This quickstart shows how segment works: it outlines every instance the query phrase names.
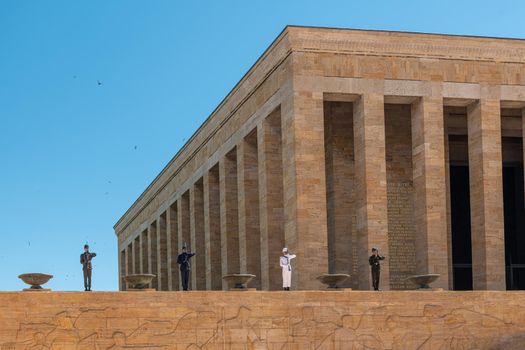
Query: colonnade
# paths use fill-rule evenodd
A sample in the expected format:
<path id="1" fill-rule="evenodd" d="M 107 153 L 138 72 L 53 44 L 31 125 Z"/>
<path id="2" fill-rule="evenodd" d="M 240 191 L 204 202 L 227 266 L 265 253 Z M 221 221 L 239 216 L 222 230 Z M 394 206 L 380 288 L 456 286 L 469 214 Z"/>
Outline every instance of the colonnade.
<path id="1" fill-rule="evenodd" d="M 505 289 L 505 270 L 502 165 L 502 108 L 524 109 L 522 90 L 499 86 L 405 81 L 376 81 L 369 79 L 345 79 L 310 77 L 295 77 L 293 90 L 288 86 L 276 99 L 266 102 L 268 112 L 253 119 L 251 127 L 245 127 L 230 147 L 214 158 L 218 160 L 204 165 L 192 182 L 150 220 L 145 228 L 129 239 L 120 251 L 120 274 L 153 273 L 157 275 L 153 287 L 162 290 L 180 290 L 180 282 L 176 257 L 184 243 L 197 254 L 192 260 L 191 290 L 217 290 L 225 288 L 221 276 L 233 273 L 251 273 L 257 275 L 251 286 L 265 290 L 280 290 L 281 277 L 278 259 L 283 245 L 298 254 L 294 287 L 298 289 L 320 288 L 314 277 L 327 272 L 341 272 L 341 262 L 351 264 L 355 289 L 370 289 L 370 276 L 367 258 L 372 247 L 380 245 L 383 254 L 389 256 L 389 218 L 385 110 L 386 104 L 402 104 L 410 107 L 411 197 L 415 273 L 440 273 L 438 286 L 450 289 L 450 206 L 448 176 L 448 141 L 443 108 L 454 106 L 464 107 L 467 115 L 468 161 L 470 176 L 470 193 L 473 279 L 475 289 Z M 351 225 L 338 231 L 328 228 L 336 210 L 327 199 L 327 189 L 333 192 L 333 175 L 327 175 L 326 118 L 326 102 L 351 103 L 351 158 L 342 161 L 351 162 L 353 207 Z M 390 281 L 390 271 L 388 259 L 382 268 L 382 281 Z M 353 255 L 352 259 L 338 259 L 334 256 Z M 525 138 L 525 116 L 521 130 Z M 389 282 L 384 282 L 384 289 L 389 289 Z"/>

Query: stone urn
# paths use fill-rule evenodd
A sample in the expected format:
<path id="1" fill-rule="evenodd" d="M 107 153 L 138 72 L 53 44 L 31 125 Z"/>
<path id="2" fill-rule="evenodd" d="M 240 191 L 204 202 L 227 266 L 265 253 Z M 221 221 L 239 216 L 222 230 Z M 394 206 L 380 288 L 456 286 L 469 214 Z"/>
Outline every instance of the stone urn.
<path id="1" fill-rule="evenodd" d="M 432 288 L 428 285 L 437 280 L 440 276 L 440 274 L 423 274 L 419 275 L 416 275 L 410 276 L 406 279 L 408 280 L 417 285 L 418 285 L 418 289 L 428 289 Z"/>
<path id="2" fill-rule="evenodd" d="M 340 285 L 342 283 L 350 277 L 350 275 L 346 274 L 324 274 L 316 278 L 322 283 L 328 286 L 327 287 L 327 288 L 332 289 L 336 289 L 341 288 Z"/>
<path id="3" fill-rule="evenodd" d="M 255 288 L 247 288 L 247 284 L 254 278 L 256 277 L 255 275 L 251 274 L 230 274 L 222 277 L 227 283 L 229 287 L 230 290 L 255 290 Z"/>
<path id="4" fill-rule="evenodd" d="M 31 286 L 30 288 L 24 289 L 24 291 L 48 291 L 51 289 L 45 289 L 40 286 L 46 283 L 52 278 L 53 278 L 53 275 L 46 274 L 40 273 L 26 273 L 18 276 L 23 282 Z"/>
<path id="5" fill-rule="evenodd" d="M 126 275 L 125 278 L 126 283 L 130 286 L 127 290 L 153 290 L 151 289 L 146 287 L 151 284 L 152 280 L 157 276 L 153 274 L 132 274 L 130 275 Z"/>

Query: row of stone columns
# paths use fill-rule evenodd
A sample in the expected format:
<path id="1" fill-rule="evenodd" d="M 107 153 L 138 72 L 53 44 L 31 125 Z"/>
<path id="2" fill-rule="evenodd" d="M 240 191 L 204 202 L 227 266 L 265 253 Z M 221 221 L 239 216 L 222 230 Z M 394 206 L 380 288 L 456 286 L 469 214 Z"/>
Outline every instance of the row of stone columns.
<path id="1" fill-rule="evenodd" d="M 179 270 L 176 258 L 185 243 L 192 252 L 198 253 L 191 260 L 191 288 L 195 290 L 216 290 L 226 288 L 222 280 L 223 275 L 235 273 L 251 273 L 257 275 L 251 285 L 259 289 L 280 289 L 279 255 L 284 243 L 283 187 L 281 114 L 278 107 L 255 129 L 225 155 L 158 217 L 121 252 L 121 275 L 136 273 L 152 273 L 158 275 L 151 286 L 160 290 L 180 290 Z"/>
<path id="2" fill-rule="evenodd" d="M 471 102 L 467 110 L 469 159 L 473 280 L 475 289 L 505 289 L 505 270 L 501 136 L 500 100 L 485 98 Z M 442 95 L 417 98 L 412 104 L 412 155 L 413 167 L 414 219 L 417 273 L 441 273 L 441 286 L 448 287 L 447 196 L 443 106 Z M 383 97 L 371 94 L 360 97 L 354 107 L 355 160 L 358 195 L 358 232 L 360 251 L 365 252 L 364 247 L 370 248 L 370 242 L 387 247 L 386 212 L 384 146 L 384 106 Z M 361 265 L 360 276 L 369 276 L 368 267 Z M 368 283 L 365 277 L 365 283 L 359 287 L 366 288 Z"/>
<path id="3" fill-rule="evenodd" d="M 282 246 L 289 245 L 298 255 L 294 288 L 311 289 L 318 287 L 315 277 L 328 271 L 327 205 L 326 196 L 323 93 L 297 91 L 282 99 L 280 105 L 227 153 L 130 244 L 121 254 L 121 270 L 127 272 L 151 272 L 158 275 L 155 287 L 164 290 L 178 290 L 180 282 L 176 257 L 183 243 L 187 243 L 198 254 L 192 261 L 192 289 L 224 289 L 221 276 L 232 273 L 252 273 L 258 276 L 253 285 L 264 290 L 280 289 L 278 258 Z M 447 191 L 446 146 L 443 110 L 444 102 L 440 89 L 434 89 L 433 95 L 415 98 L 411 104 L 413 199 L 417 273 L 441 273 L 439 286 L 449 288 L 450 245 L 447 234 Z M 504 289 L 505 285 L 500 108 L 500 101 L 489 93 L 478 101 L 472 101 L 468 108 L 468 128 L 474 283 L 474 289 Z M 372 246 L 381 245 L 383 254 L 388 255 L 388 228 L 385 144 L 385 97 L 380 93 L 368 92 L 357 97 L 353 103 L 353 123 L 356 211 L 357 276 L 359 289 L 369 289 L 371 281 L 367 258 Z M 389 281 L 389 269 L 387 261 L 382 271 L 382 281 Z"/>
<path id="4" fill-rule="evenodd" d="M 494 92 L 484 90 L 482 98 L 476 101 L 463 101 L 467 107 L 471 204 L 473 272 L 474 289 L 505 289 L 505 270 L 501 136 L 501 105 Z M 441 277 L 437 285 L 449 289 L 449 245 L 447 231 L 447 181 L 444 116 L 443 109 L 445 102 L 440 90 L 436 85 L 430 95 L 411 99 L 413 187 L 413 220 L 415 235 L 416 259 L 416 273 L 440 273 Z M 381 246 L 383 254 L 388 255 L 388 229 L 385 142 L 385 98 L 382 94 L 370 92 L 359 96 L 353 100 L 353 122 L 356 205 L 357 265 L 359 289 L 370 289 L 370 272 L 366 257 L 373 246 Z M 296 147 L 295 161 L 299 161 L 302 153 L 320 162 L 324 159 L 319 146 L 318 151 L 308 146 L 319 145 L 314 142 L 319 135 L 314 132 L 322 129 L 321 113 L 317 110 L 324 98 L 313 93 L 295 93 L 297 104 L 308 110 L 294 113 L 296 128 L 294 132 Z M 301 133 L 297 129 L 303 112 L 307 117 L 310 133 L 303 139 L 312 143 L 308 145 L 298 142 Z M 306 246 L 314 242 L 322 245 L 323 239 L 320 233 L 316 238 L 307 236 L 308 229 L 298 229 L 298 234 Z M 311 202 L 318 198 L 325 198 L 321 186 L 311 189 L 309 193 L 316 191 L 319 195 L 306 196 L 305 191 L 301 191 L 307 201 Z M 382 271 L 382 281 L 389 281 L 389 269 L 387 261 Z M 309 216 L 320 221 L 314 228 L 323 229 L 322 214 Z M 296 226 L 312 221 L 298 218 Z M 313 212 L 314 208 L 323 208 L 322 202 L 309 208 Z M 308 173 L 306 169 L 300 171 L 296 169 L 296 173 Z M 319 168 L 313 167 L 316 172 L 322 173 Z M 323 184 L 321 176 L 317 184 Z M 317 253 L 314 258 L 324 256 Z M 299 201 L 295 205 L 301 205 Z"/>
<path id="5" fill-rule="evenodd" d="M 471 224 L 474 289 L 505 289 L 505 264 L 504 241 L 500 100 L 485 98 L 471 103 L 467 109 L 470 182 Z M 417 273 L 441 273 L 440 285 L 448 289 L 448 261 L 449 252 L 447 238 L 447 201 L 445 136 L 442 95 L 422 97 L 413 102 L 411 115 L 412 125 L 413 199 Z M 354 105 L 355 164 L 358 195 L 357 219 L 359 251 L 363 253 L 359 261 L 366 261 L 364 254 L 369 252 L 372 243 L 388 248 L 386 206 L 386 190 L 384 138 L 384 103 L 382 95 L 368 94 L 360 97 Z M 367 288 L 369 272 L 366 264 L 360 264 L 360 288 Z M 388 268 L 381 271 L 387 281 Z"/>

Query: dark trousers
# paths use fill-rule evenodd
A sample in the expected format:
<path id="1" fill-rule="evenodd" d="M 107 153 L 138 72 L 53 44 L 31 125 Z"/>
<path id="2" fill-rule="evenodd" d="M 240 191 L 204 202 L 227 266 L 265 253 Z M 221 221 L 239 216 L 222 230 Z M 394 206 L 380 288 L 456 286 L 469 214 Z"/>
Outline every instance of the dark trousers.
<path id="1" fill-rule="evenodd" d="M 189 269 L 182 269 L 180 270 L 181 274 L 181 279 L 183 290 L 186 291 L 188 290 L 188 283 L 189 279 L 190 271 Z"/>
<path id="2" fill-rule="evenodd" d="M 380 268 L 376 268 L 372 267 L 371 272 L 372 270 L 372 281 L 374 290 L 379 290 L 380 271 Z"/>
<path id="3" fill-rule="evenodd" d="M 91 288 L 91 283 L 92 269 L 90 268 L 84 268 L 83 270 L 84 282 L 84 286 L 86 290 L 90 290 Z"/>

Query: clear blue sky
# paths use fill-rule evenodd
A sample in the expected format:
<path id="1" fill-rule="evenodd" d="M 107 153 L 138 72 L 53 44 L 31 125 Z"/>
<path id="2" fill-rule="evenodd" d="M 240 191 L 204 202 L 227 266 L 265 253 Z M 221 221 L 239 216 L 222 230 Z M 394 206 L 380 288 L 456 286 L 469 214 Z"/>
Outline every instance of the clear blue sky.
<path id="1" fill-rule="evenodd" d="M 0 0 L 0 238 L 0 290 L 18 290 L 24 287 L 16 275 L 25 272 L 47 272 L 56 276 L 47 286 L 57 290 L 78 290 L 82 288 L 82 275 L 79 255 L 85 242 L 89 242 L 95 252 L 93 290 L 113 290 L 118 288 L 117 269 L 117 248 L 113 225 L 287 24 L 448 33 L 525 38 L 525 4 L 522 0 L 508 1 L 267 1 L 116 1 L 36 1 Z"/>

